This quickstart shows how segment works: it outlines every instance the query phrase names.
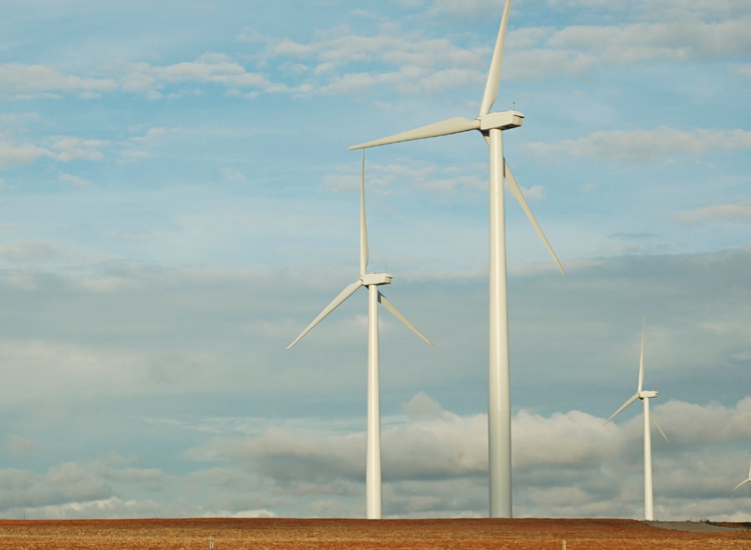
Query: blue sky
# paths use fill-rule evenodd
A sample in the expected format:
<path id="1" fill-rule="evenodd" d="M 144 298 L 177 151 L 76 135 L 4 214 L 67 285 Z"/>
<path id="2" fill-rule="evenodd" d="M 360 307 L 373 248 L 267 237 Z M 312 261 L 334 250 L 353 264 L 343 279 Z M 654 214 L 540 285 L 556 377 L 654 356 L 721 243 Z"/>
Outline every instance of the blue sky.
<path id="1" fill-rule="evenodd" d="M 0 312 L 0 517 L 259 516 L 364 516 L 364 466 L 366 299 L 357 294 L 290 351 L 284 349 L 317 312 L 357 276 L 359 154 L 346 147 L 454 116 L 476 116 L 503 5 L 499 1 L 393 0 L 356 6 L 336 0 L 301 2 L 182 1 L 105 3 L 82 0 L 5 0 L 0 6 Z M 647 318 L 646 386 L 661 392 L 652 406 L 671 442 L 654 439 L 655 513 L 659 519 L 749 519 L 751 493 L 731 490 L 746 474 L 751 454 L 751 313 L 751 238 L 751 103 L 751 7 L 745 1 L 655 0 L 616 4 L 600 0 L 518 0 L 513 3 L 497 110 L 515 107 L 526 115 L 524 126 L 504 135 L 506 157 L 568 274 L 562 278 L 511 195 L 507 197 L 515 516 L 642 518 L 641 420 L 636 406 L 605 427 L 601 424 L 636 388 L 641 320 Z M 387 314 L 382 315 L 381 350 L 385 517 L 444 517 L 486 515 L 487 147 L 476 133 L 368 150 L 366 176 L 371 270 L 389 269 L 395 281 L 384 293 L 437 345 L 432 350 Z"/>

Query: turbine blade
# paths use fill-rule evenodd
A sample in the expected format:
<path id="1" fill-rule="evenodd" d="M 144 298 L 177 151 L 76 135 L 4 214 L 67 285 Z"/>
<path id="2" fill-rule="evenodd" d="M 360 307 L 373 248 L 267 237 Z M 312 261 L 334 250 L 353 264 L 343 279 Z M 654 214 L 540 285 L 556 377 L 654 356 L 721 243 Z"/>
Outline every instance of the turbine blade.
<path id="1" fill-rule="evenodd" d="M 425 341 L 433 347 L 435 347 L 435 345 L 409 321 L 405 318 L 381 292 L 378 292 L 378 301 L 393 315 Z"/>
<path id="2" fill-rule="evenodd" d="M 506 178 L 510 188 L 526 215 L 549 252 L 555 261 L 563 275 L 566 275 L 562 265 L 545 236 L 541 228 L 537 222 L 523 194 L 521 189 L 516 180 L 507 162 L 505 162 Z"/>
<path id="3" fill-rule="evenodd" d="M 358 279 L 356 282 L 349 285 L 313 320 L 291 344 L 285 349 L 290 349 L 295 345 L 325 317 L 340 305 L 356 291 L 362 286 L 362 281 Z"/>
<path id="4" fill-rule="evenodd" d="M 733 490 L 734 491 L 742 486 L 747 483 L 751 483 L 751 479 L 746 479 L 737 485 Z"/>
<path id="5" fill-rule="evenodd" d="M 638 394 L 635 394 L 624 403 L 603 425 L 607 424 L 608 423 L 616 416 L 631 404 L 639 397 Z"/>
<path id="6" fill-rule="evenodd" d="M 650 410 L 650 418 L 657 428 L 667 443 L 668 439 L 657 420 L 653 413 Z"/>
<path id="7" fill-rule="evenodd" d="M 350 150 L 367 148 L 396 143 L 454 134 L 481 128 L 479 120 L 472 120 L 462 117 L 456 117 L 388 137 L 349 147 Z"/>
<path id="8" fill-rule="evenodd" d="M 363 148 L 362 153 L 361 175 L 360 198 L 360 276 L 364 275 L 366 273 L 369 256 L 367 228 L 365 206 L 365 186 L 364 182 L 365 162 L 365 152 Z"/>
<path id="9" fill-rule="evenodd" d="M 645 326 L 646 320 L 644 317 L 643 322 L 642 336 L 641 343 L 640 362 L 638 383 L 638 387 L 637 392 L 641 392 L 643 388 L 644 370 L 644 350 L 645 330 Z"/>
<path id="10" fill-rule="evenodd" d="M 750 467 L 749 474 L 749 480 L 751 480 L 751 469 Z"/>
<path id="11" fill-rule="evenodd" d="M 480 117 L 487 114 L 497 98 L 501 73 L 503 53 L 508 21 L 511 0 L 507 0 L 505 6 L 503 13 L 500 27 L 496 42 L 484 93 L 479 114 Z"/>

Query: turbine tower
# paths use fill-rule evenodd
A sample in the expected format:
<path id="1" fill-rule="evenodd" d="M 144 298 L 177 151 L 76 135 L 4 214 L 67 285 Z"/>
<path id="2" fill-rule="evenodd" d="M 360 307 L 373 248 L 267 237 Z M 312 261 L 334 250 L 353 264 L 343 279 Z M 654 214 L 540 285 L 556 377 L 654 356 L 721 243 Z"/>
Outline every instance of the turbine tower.
<path id="1" fill-rule="evenodd" d="M 644 370 L 644 353 L 645 321 L 644 319 L 642 333 L 639 373 L 637 389 L 636 393 L 623 404 L 604 424 L 608 423 L 617 415 L 631 404 L 638 399 L 642 400 L 643 404 L 644 438 L 644 459 L 645 463 L 644 476 L 644 498 L 645 504 L 644 508 L 646 521 L 654 521 L 653 498 L 652 469 L 651 437 L 650 418 L 667 442 L 667 437 L 654 416 L 650 411 L 650 405 L 649 400 L 658 396 L 658 391 L 643 390 Z"/>
<path id="2" fill-rule="evenodd" d="M 512 517 L 511 488 L 511 415 L 509 381 L 509 358 L 505 221 L 503 183 L 504 176 L 511 190 L 563 274 L 563 268 L 533 215 L 503 155 L 502 132 L 522 125 L 524 115 L 518 111 L 489 112 L 498 95 L 504 45 L 511 1 L 506 1 L 479 113 L 475 119 L 456 117 L 388 137 L 353 146 L 349 149 L 360 149 L 408 141 L 442 136 L 475 130 L 480 131 L 490 147 L 489 278 L 489 319 L 488 414 L 490 495 L 490 517 Z"/>
<path id="3" fill-rule="evenodd" d="M 747 483 L 751 484 L 751 467 L 750 469 L 748 478 L 744 480 L 736 486 L 733 490 L 734 491 L 742 486 Z"/>
<path id="4" fill-rule="evenodd" d="M 365 163 L 363 151 L 360 192 L 360 274 L 357 280 L 345 288 L 302 332 L 286 349 L 292 348 L 311 330 L 330 313 L 345 301 L 361 287 L 365 286 L 368 290 L 368 350 L 367 395 L 366 492 L 366 515 L 368 519 L 382 519 L 380 400 L 379 381 L 379 319 L 378 302 L 392 314 L 431 346 L 436 346 L 395 308 L 377 288 L 382 285 L 386 285 L 392 283 L 392 276 L 387 273 L 366 273 L 369 256 L 364 194 L 364 169 Z"/>

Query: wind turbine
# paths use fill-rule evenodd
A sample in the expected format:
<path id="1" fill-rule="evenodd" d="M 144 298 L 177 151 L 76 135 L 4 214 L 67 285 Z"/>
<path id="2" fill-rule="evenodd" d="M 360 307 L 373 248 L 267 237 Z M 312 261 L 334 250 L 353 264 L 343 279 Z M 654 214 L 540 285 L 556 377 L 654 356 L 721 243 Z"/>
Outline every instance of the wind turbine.
<path id="1" fill-rule="evenodd" d="M 479 113 L 475 119 L 456 117 L 388 137 L 353 146 L 349 149 L 361 149 L 402 142 L 442 136 L 475 130 L 480 131 L 490 147 L 489 278 L 489 345 L 488 390 L 489 394 L 488 415 L 489 447 L 490 517 L 511 517 L 511 419 L 510 398 L 506 252 L 503 180 L 505 176 L 511 190 L 563 274 L 563 268 L 530 209 L 519 186 L 503 156 L 502 132 L 522 125 L 524 115 L 517 111 L 489 112 L 498 95 L 504 45 L 511 1 L 506 1 Z"/>
<path id="2" fill-rule="evenodd" d="M 360 273 L 358 279 L 343 290 L 302 332 L 286 349 L 292 348 L 323 319 L 352 295 L 360 288 L 364 286 L 368 288 L 368 359 L 367 382 L 367 432 L 366 455 L 366 514 L 368 519 L 382 519 L 381 466 L 381 445 L 379 371 L 379 319 L 378 302 L 392 314 L 431 346 L 436 346 L 397 310 L 378 289 L 379 286 L 391 284 L 393 276 L 387 273 L 366 273 L 369 256 L 364 194 L 364 171 L 365 163 L 363 150 L 360 192 Z"/>
<path id="3" fill-rule="evenodd" d="M 649 400 L 658 396 L 658 391 L 643 390 L 644 370 L 644 353 L 645 321 L 644 319 L 642 333 L 639 373 L 637 389 L 636 393 L 623 404 L 604 424 L 608 423 L 617 415 L 631 404 L 638 399 L 642 400 L 643 404 L 644 430 L 644 458 L 645 462 L 644 479 L 645 492 L 644 496 L 645 502 L 645 521 L 654 521 L 652 471 L 651 440 L 650 418 L 667 442 L 667 437 L 654 416 L 650 411 L 650 407 Z"/>
<path id="4" fill-rule="evenodd" d="M 733 490 L 733 491 L 739 488 L 745 484 L 747 483 L 751 484 L 751 467 L 750 469 L 748 478 L 744 480 L 736 486 Z"/>

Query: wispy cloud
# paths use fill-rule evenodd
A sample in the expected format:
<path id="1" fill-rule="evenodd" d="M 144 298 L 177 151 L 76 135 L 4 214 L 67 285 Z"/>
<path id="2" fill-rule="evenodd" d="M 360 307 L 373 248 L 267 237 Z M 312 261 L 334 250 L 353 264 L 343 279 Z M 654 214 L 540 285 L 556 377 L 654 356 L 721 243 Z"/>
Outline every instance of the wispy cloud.
<path id="1" fill-rule="evenodd" d="M 116 89 L 117 85 L 114 80 L 105 78 L 88 78 L 65 74 L 55 69 L 40 65 L 27 65 L 15 63 L 0 64 L 0 93 L 15 95 L 30 95 L 45 93 L 71 93 L 86 94 L 110 92 Z"/>
<path id="2" fill-rule="evenodd" d="M 72 184 L 77 187 L 86 187 L 92 184 L 91 182 L 81 177 L 68 174 L 63 174 L 57 178 L 61 181 Z"/>
<path id="3" fill-rule="evenodd" d="M 549 144 L 537 142 L 526 145 L 526 149 L 537 156 L 552 159 L 565 156 L 584 157 L 594 157 L 602 160 L 624 162 L 658 162 L 668 160 L 671 156 L 690 155 L 702 155 L 717 151 L 735 151 L 751 149 L 751 132 L 739 129 L 698 129 L 692 132 L 685 132 L 666 127 L 662 127 L 651 131 L 636 130 L 632 131 L 598 131 L 584 138 Z"/>
<path id="4" fill-rule="evenodd" d="M 693 210 L 675 213 L 674 216 L 679 223 L 686 225 L 694 225 L 707 222 L 720 221 L 751 222 L 751 201 L 732 204 L 726 204 L 704 207 Z"/>

